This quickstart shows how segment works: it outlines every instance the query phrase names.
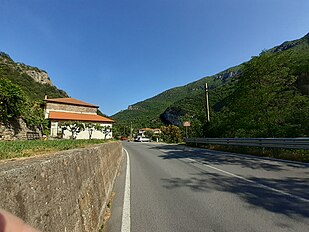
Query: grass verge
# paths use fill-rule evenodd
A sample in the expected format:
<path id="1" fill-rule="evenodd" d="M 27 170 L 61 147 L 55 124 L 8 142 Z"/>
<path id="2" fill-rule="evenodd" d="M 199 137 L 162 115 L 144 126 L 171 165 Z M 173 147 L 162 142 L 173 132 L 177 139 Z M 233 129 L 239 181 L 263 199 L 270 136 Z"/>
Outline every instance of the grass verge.
<path id="1" fill-rule="evenodd" d="M 52 140 L 44 141 L 40 140 L 22 141 L 0 141 L 0 160 L 16 158 L 27 157 L 54 152 L 76 148 L 81 148 L 96 144 L 107 142 L 104 140 L 97 140 Z"/>

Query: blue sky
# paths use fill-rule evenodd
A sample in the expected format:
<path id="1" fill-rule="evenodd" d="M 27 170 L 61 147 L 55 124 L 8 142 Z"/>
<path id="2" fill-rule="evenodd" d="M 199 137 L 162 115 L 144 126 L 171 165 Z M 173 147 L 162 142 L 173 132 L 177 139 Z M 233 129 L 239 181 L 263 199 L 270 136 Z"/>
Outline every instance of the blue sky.
<path id="1" fill-rule="evenodd" d="M 249 60 L 251 56 L 257 55 L 264 49 L 268 49 L 285 41 L 300 38 L 309 32 L 309 0 L 100 0 L 49 0 L 0 0 L 0 51 L 6 52 L 16 61 L 35 66 L 47 71 L 53 82 L 58 88 L 63 89 L 72 97 L 100 106 L 101 111 L 109 116 L 139 101 L 144 100 L 170 88 L 183 85 L 209 75 L 213 75 L 230 67 Z"/>

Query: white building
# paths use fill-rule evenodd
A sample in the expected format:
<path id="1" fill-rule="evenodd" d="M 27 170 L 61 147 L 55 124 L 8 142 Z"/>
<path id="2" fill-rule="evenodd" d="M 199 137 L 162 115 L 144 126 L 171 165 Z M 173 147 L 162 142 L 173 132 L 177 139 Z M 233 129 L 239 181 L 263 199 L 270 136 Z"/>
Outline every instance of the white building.
<path id="1" fill-rule="evenodd" d="M 142 137 L 145 137 L 145 132 L 149 131 L 154 133 L 155 134 L 160 134 L 161 132 L 161 130 L 157 128 L 154 129 L 150 128 L 141 128 L 143 129 L 139 129 L 138 133 L 139 133 L 138 135 Z"/>
<path id="2" fill-rule="evenodd" d="M 64 138 L 70 138 L 72 134 L 69 130 L 63 130 L 65 129 L 59 125 L 66 122 L 79 122 L 85 125 L 90 123 L 101 126 L 107 128 L 104 132 L 97 130 L 94 128 L 87 128 L 76 135 L 76 139 L 89 139 L 90 129 L 92 133 L 91 139 L 108 139 L 112 138 L 112 125 L 114 121 L 106 117 L 101 116 L 97 114 L 99 107 L 73 98 L 61 98 L 47 99 L 47 96 L 45 99 L 45 110 L 44 108 L 45 118 L 50 119 L 50 137 L 57 137 L 61 136 Z"/>

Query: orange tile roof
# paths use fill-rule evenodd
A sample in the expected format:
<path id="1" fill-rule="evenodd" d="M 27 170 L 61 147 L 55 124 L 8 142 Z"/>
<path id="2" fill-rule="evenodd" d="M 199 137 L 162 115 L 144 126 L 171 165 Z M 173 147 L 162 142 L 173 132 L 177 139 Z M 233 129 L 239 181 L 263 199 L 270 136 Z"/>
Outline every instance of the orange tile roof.
<path id="1" fill-rule="evenodd" d="M 92 114 L 81 114 L 75 113 L 57 112 L 51 111 L 49 114 L 49 119 L 54 120 L 61 120 L 76 121 L 80 121 L 99 122 L 110 122 L 110 123 L 114 122 L 113 120 L 106 117 L 101 116 Z"/>
<path id="2" fill-rule="evenodd" d="M 51 99 L 44 99 L 46 102 L 59 103 L 74 105 L 86 106 L 90 107 L 94 107 L 98 108 L 98 106 L 85 102 L 72 98 L 55 98 Z"/>

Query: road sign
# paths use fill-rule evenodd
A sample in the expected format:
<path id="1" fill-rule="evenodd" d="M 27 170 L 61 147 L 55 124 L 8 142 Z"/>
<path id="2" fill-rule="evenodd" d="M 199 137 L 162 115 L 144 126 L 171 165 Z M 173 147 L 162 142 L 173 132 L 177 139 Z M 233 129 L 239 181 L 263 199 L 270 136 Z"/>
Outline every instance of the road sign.
<path id="1" fill-rule="evenodd" d="M 189 121 L 185 121 L 183 124 L 183 126 L 188 127 L 190 126 L 190 122 Z"/>

